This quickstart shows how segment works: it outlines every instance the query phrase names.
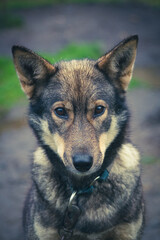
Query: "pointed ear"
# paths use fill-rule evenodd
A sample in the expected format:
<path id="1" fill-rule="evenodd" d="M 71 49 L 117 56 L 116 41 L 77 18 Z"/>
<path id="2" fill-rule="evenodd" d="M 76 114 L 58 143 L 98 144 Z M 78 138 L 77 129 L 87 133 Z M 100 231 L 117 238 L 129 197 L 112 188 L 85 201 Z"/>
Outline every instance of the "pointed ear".
<path id="1" fill-rule="evenodd" d="M 28 49 L 24 47 L 18 46 L 13 46 L 12 49 L 13 58 L 16 70 L 18 76 L 23 90 L 28 97 L 28 98 L 32 98 L 33 95 L 36 90 L 40 89 L 39 86 L 41 86 L 47 82 L 48 78 L 56 72 L 56 68 L 47 61 L 35 53 Z"/>
<path id="2" fill-rule="evenodd" d="M 136 52 L 138 41 L 138 36 L 136 35 L 128 38 L 121 42 L 114 48 L 108 53 L 100 58 L 98 61 L 98 68 L 108 75 L 108 77 L 114 82 L 115 86 L 119 88 L 122 91 L 126 91 L 127 89 L 132 76 L 133 69 L 136 56 Z"/>

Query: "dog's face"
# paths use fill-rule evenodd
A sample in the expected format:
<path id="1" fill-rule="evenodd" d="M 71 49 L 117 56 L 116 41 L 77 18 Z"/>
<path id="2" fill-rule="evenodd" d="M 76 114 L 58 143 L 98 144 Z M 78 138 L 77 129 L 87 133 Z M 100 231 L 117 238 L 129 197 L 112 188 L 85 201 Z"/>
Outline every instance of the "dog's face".
<path id="1" fill-rule="evenodd" d="M 75 174 L 89 174 L 98 170 L 103 162 L 106 147 L 107 147 L 114 138 L 118 131 L 118 128 L 113 107 L 115 99 L 112 85 L 108 82 L 106 80 L 102 73 L 95 67 L 95 62 L 86 60 L 78 61 L 74 61 L 67 62 L 61 62 L 57 67 L 58 69 L 56 74 L 51 79 L 41 96 L 43 102 L 47 101 L 46 107 L 48 111 L 44 111 L 43 119 L 41 122 L 41 126 L 46 126 L 42 130 L 43 132 L 41 136 L 44 142 L 50 146 L 60 157 L 67 168 Z M 107 136 L 103 134 L 107 132 Z M 46 132 L 46 127 L 48 124 L 47 130 Z"/>
<path id="2" fill-rule="evenodd" d="M 30 100 L 30 113 L 29 118 L 30 124 L 33 128 L 40 143 L 54 151 L 67 169 L 73 174 L 79 176 L 85 176 L 97 172 L 101 167 L 104 162 L 104 157 L 107 161 L 106 151 L 118 135 L 122 125 L 127 121 L 127 111 L 124 101 L 125 93 L 132 75 L 132 72 L 136 54 L 137 36 L 134 36 L 123 41 L 111 51 L 96 61 L 86 59 L 82 60 L 63 61 L 53 66 L 48 62 L 36 54 L 25 48 L 17 46 L 13 47 L 13 51 L 14 61 L 21 84 L 22 88 Z"/>

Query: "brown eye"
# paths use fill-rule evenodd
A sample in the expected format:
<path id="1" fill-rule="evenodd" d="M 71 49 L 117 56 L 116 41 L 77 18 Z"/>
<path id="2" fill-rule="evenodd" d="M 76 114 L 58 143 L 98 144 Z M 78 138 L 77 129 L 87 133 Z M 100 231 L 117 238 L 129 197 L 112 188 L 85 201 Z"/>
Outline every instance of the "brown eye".
<path id="1" fill-rule="evenodd" d="M 101 105 L 97 105 L 99 106 L 96 106 L 94 114 L 94 117 L 97 117 L 103 114 L 105 110 L 105 107 Z"/>
<path id="2" fill-rule="evenodd" d="M 64 118 L 67 119 L 68 117 L 68 115 L 65 109 L 66 108 L 61 107 L 59 107 L 54 110 L 54 111 L 56 115 L 60 118 Z"/>

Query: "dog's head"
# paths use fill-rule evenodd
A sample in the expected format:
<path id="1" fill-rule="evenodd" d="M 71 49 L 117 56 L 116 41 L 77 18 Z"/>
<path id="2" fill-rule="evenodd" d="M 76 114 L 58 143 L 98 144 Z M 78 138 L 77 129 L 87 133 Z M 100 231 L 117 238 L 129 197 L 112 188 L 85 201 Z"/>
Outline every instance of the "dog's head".
<path id="1" fill-rule="evenodd" d="M 100 170 L 103 164 L 109 164 L 109 148 L 113 147 L 115 140 L 126 123 L 128 118 L 127 109 L 125 103 L 125 93 L 131 79 L 134 62 L 135 61 L 138 38 L 136 35 L 122 41 L 122 42 L 109 52 L 96 61 L 86 59 L 82 60 L 63 61 L 53 65 L 35 53 L 23 47 L 18 46 L 14 46 L 12 50 L 16 69 L 23 90 L 30 100 L 30 108 L 29 121 L 40 143 L 55 153 L 63 164 L 73 175 L 80 176 L 90 175 Z"/>

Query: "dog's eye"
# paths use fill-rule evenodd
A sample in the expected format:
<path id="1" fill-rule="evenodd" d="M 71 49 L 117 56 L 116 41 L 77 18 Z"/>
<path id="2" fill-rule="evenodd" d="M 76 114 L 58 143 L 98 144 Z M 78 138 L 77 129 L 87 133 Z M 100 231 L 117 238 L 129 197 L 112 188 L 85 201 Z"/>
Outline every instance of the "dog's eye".
<path id="1" fill-rule="evenodd" d="M 96 106 L 94 114 L 94 117 L 97 117 L 103 114 L 105 110 L 105 107 L 101 105 L 97 106 Z"/>
<path id="2" fill-rule="evenodd" d="M 66 108 L 60 107 L 56 108 L 54 111 L 55 113 L 58 117 L 67 119 L 68 117 L 68 115 L 65 109 Z"/>

